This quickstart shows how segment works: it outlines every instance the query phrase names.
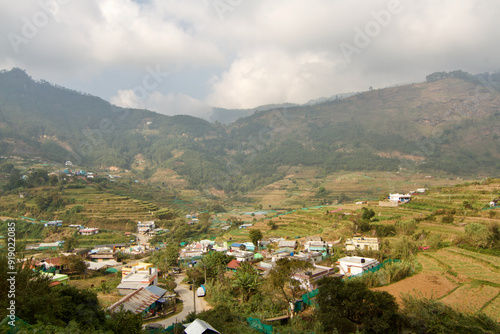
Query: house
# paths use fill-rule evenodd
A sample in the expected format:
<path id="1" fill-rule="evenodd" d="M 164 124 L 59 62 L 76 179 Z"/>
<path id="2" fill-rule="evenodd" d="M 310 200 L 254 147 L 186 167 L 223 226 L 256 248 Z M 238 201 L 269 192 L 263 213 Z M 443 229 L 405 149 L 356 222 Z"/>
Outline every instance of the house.
<path id="1" fill-rule="evenodd" d="M 292 278 L 299 281 L 301 288 L 306 290 L 311 291 L 318 288 L 318 281 L 324 277 L 334 274 L 335 271 L 334 268 L 328 267 L 323 266 L 313 265 L 313 268 L 300 271 L 293 275 Z"/>
<path id="2" fill-rule="evenodd" d="M 219 334 L 221 333 L 214 329 L 211 325 L 204 321 L 199 319 L 196 319 L 184 329 L 184 333 L 189 334 Z"/>
<path id="3" fill-rule="evenodd" d="M 155 229 L 155 222 L 153 221 L 147 221 L 143 222 L 139 221 L 137 224 L 137 229 L 138 233 L 146 233 L 150 231 Z"/>
<path id="4" fill-rule="evenodd" d="M 379 245 L 380 243 L 378 238 L 356 237 L 357 238 L 347 239 L 345 245 L 347 251 L 363 250 L 367 250 L 378 251 L 379 249 Z"/>
<path id="5" fill-rule="evenodd" d="M 233 259 L 226 265 L 226 269 L 229 271 L 231 271 L 236 272 L 239 267 L 241 262 L 235 259 Z"/>
<path id="6" fill-rule="evenodd" d="M 137 263 L 128 264 L 122 267 L 122 278 L 126 276 L 132 272 L 134 267 L 137 271 L 145 271 L 149 268 L 154 266 L 153 263 L 139 262 L 135 262 Z"/>
<path id="7" fill-rule="evenodd" d="M 320 252 L 315 252 L 312 251 L 308 252 L 301 252 L 298 254 L 293 255 L 293 258 L 291 259 L 302 260 L 313 263 L 319 262 L 323 260 L 323 254 Z"/>
<path id="8" fill-rule="evenodd" d="M 50 221 L 45 223 L 44 226 L 47 227 L 58 227 L 62 226 L 63 221 L 59 220 L 57 221 Z"/>
<path id="9" fill-rule="evenodd" d="M 63 259 L 65 257 L 55 257 L 53 258 L 48 258 L 41 261 L 41 263 L 46 271 L 55 271 L 55 272 L 59 271 L 59 272 L 65 269 L 65 265 Z"/>
<path id="10" fill-rule="evenodd" d="M 114 260 L 107 260 L 105 261 L 97 262 L 85 261 L 88 267 L 86 267 L 90 270 L 99 270 L 105 268 L 113 267 L 122 264 Z"/>
<path id="11" fill-rule="evenodd" d="M 60 274 L 49 273 L 41 272 L 42 276 L 47 276 L 51 278 L 51 281 L 50 286 L 53 286 L 61 284 L 63 285 L 67 285 L 69 280 L 69 276 L 68 275 Z"/>
<path id="12" fill-rule="evenodd" d="M 297 246 L 297 241 L 293 240 L 281 240 L 280 242 L 279 240 L 278 247 L 281 248 L 290 248 L 295 249 Z"/>
<path id="13" fill-rule="evenodd" d="M 411 194 L 401 194 L 397 193 L 393 194 L 391 193 L 389 197 L 389 201 L 395 203 L 406 203 L 410 201 L 411 199 Z"/>
<path id="14" fill-rule="evenodd" d="M 271 269 L 273 269 L 275 265 L 275 262 L 271 261 L 262 261 L 258 264 L 257 269 L 262 272 L 264 276 L 268 274 Z"/>
<path id="15" fill-rule="evenodd" d="M 325 255 L 328 251 L 328 243 L 325 241 L 306 241 L 304 248 L 305 250 L 318 252 L 325 253 Z"/>
<path id="16" fill-rule="evenodd" d="M 80 229 L 79 232 L 80 235 L 87 235 L 85 236 L 97 234 L 99 233 L 99 228 L 83 228 L 85 229 Z"/>
<path id="17" fill-rule="evenodd" d="M 94 248 L 94 249 L 99 251 L 103 251 L 103 248 L 108 248 L 112 250 L 113 251 L 124 251 L 128 248 L 126 243 L 113 243 L 115 244 L 110 244 L 96 245 Z"/>
<path id="18" fill-rule="evenodd" d="M 122 276 L 121 283 L 116 287 L 121 295 L 126 295 L 132 292 L 141 288 L 145 288 L 151 285 L 157 285 L 158 279 L 158 272 L 157 268 L 151 267 L 144 269 L 137 269 L 137 267 L 133 267 L 131 272 L 124 277 Z"/>
<path id="19" fill-rule="evenodd" d="M 161 297 L 154 293 L 142 287 L 127 295 L 106 309 L 112 312 L 119 312 L 123 307 L 123 311 L 130 311 L 135 314 L 144 314 L 153 309 L 157 306 L 157 302 Z"/>
<path id="20" fill-rule="evenodd" d="M 237 251 L 243 248 L 243 246 L 245 250 L 246 248 L 246 246 L 242 243 L 238 243 L 234 242 L 236 243 L 232 243 L 230 247 L 230 250 Z"/>
<path id="21" fill-rule="evenodd" d="M 40 243 L 37 248 L 37 250 L 56 250 L 60 248 L 64 243 L 64 241 L 55 241 L 57 242 L 47 243 Z"/>
<path id="22" fill-rule="evenodd" d="M 245 249 L 248 251 L 254 252 L 255 250 L 255 245 L 251 242 L 246 242 L 242 245 L 245 245 Z"/>
<path id="23" fill-rule="evenodd" d="M 83 225 L 75 224 L 71 224 L 69 225 L 68 226 L 68 227 L 73 228 L 75 228 L 79 230 L 79 229 L 83 229 L 84 227 Z"/>
<path id="24" fill-rule="evenodd" d="M 351 276 L 354 275 L 361 274 L 365 271 L 374 267 L 380 263 L 376 259 L 366 258 L 354 256 L 352 257 L 344 257 L 340 259 L 336 262 L 338 266 L 340 274 Z"/>
<path id="25" fill-rule="evenodd" d="M 237 260 L 241 262 L 250 262 L 252 261 L 254 257 L 254 253 L 253 252 L 243 251 L 230 251 L 226 253 L 228 254 L 226 255 L 234 256 L 236 259 Z"/>
<path id="26" fill-rule="evenodd" d="M 101 248 L 96 248 L 90 251 L 91 252 L 87 255 L 87 259 L 94 262 L 102 262 L 104 261 L 115 260 L 116 262 L 118 254 L 115 251 L 114 253 L 112 248 L 104 247 L 99 247 Z"/>
<path id="27" fill-rule="evenodd" d="M 240 229 L 249 228 L 247 227 L 251 227 L 254 225 L 250 223 L 245 223 L 241 225 L 240 224 L 239 229 Z"/>

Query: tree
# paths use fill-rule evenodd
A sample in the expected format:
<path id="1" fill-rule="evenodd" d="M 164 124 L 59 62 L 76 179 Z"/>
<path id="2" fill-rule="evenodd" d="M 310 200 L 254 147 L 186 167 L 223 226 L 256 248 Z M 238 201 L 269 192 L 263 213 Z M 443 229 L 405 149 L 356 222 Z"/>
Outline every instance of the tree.
<path id="1" fill-rule="evenodd" d="M 371 209 L 366 209 L 368 208 L 364 207 L 362 209 L 362 219 L 366 221 L 368 221 L 375 216 L 375 212 Z"/>
<path id="2" fill-rule="evenodd" d="M 263 237 L 263 235 L 261 231 L 257 229 L 254 229 L 250 231 L 249 236 L 252 242 L 257 248 L 257 250 L 259 246 L 259 242 Z"/>
<path id="3" fill-rule="evenodd" d="M 361 282 L 355 281 L 346 283 L 341 278 L 335 277 L 328 277 L 320 280 L 319 292 L 317 298 L 318 307 L 315 313 L 323 326 L 323 331 L 330 332 L 350 333 L 356 331 L 357 327 L 362 326 L 367 332 L 384 333 L 396 332 L 399 326 L 398 307 L 396 303 L 395 298 L 386 292 L 371 291 Z"/>
<path id="4" fill-rule="evenodd" d="M 292 277 L 298 273 L 312 267 L 312 264 L 306 261 L 298 260 L 290 260 L 287 258 L 283 258 L 276 261 L 275 267 L 270 271 L 269 276 L 270 282 L 272 286 L 279 290 L 285 300 L 289 305 L 294 302 L 300 290 L 300 281 Z M 290 308 L 289 313 L 293 315 L 293 308 Z"/>
<path id="5" fill-rule="evenodd" d="M 179 248 L 176 243 L 170 243 L 166 248 L 165 252 L 166 258 L 166 263 L 168 267 L 171 267 L 177 265 L 178 261 L 179 253 Z"/>
<path id="6" fill-rule="evenodd" d="M 75 273 L 79 274 L 83 274 L 85 273 L 88 266 L 88 265 L 80 256 L 74 255 L 71 255 L 63 257 L 62 261 L 64 265 L 66 265 L 69 271 Z"/>
<path id="7" fill-rule="evenodd" d="M 239 289 L 241 293 L 242 297 L 242 302 L 247 302 L 251 295 L 257 292 L 260 285 L 259 275 L 257 271 L 253 265 L 247 262 L 240 263 L 240 265 L 235 275 L 233 286 Z"/>
<path id="8" fill-rule="evenodd" d="M 72 250 L 77 247 L 79 243 L 78 239 L 74 236 L 66 236 L 64 237 L 63 238 L 64 244 L 63 248 L 65 252 L 68 252 Z"/>
<path id="9" fill-rule="evenodd" d="M 275 230 L 279 227 L 278 226 L 274 221 L 270 220 L 267 224 L 271 229 L 271 230 Z"/>
<path id="10" fill-rule="evenodd" d="M 214 279 L 218 278 L 221 279 L 225 271 L 226 266 L 234 257 L 217 251 L 213 251 L 202 257 L 201 261 L 204 266 L 204 270 L 206 271 L 206 275 L 207 279 Z"/>
<path id="11" fill-rule="evenodd" d="M 106 327 L 114 333 L 126 333 L 137 334 L 142 333 L 142 322 L 143 322 L 141 314 L 135 314 L 130 311 L 126 310 L 126 311 L 122 308 L 117 312 L 113 312 L 109 314 L 109 318 L 107 318 Z"/>

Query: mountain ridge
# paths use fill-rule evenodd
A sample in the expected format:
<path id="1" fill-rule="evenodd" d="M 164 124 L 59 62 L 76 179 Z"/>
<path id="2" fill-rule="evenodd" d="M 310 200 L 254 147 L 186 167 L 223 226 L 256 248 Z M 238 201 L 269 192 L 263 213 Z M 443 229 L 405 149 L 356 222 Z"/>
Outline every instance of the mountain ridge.
<path id="1" fill-rule="evenodd" d="M 288 168 L 300 165 L 316 167 L 326 173 L 342 170 L 354 171 L 365 170 L 393 171 L 406 170 L 411 172 L 438 171 L 454 175 L 474 174 L 491 175 L 499 172 L 500 98 L 495 80 L 491 86 L 463 72 L 431 76 L 426 82 L 379 89 L 305 105 L 290 104 L 264 107 L 227 125 L 216 123 L 186 115 L 168 116 L 145 110 L 119 108 L 99 98 L 62 88 L 43 81 L 36 82 L 20 69 L 0 72 L 0 155 L 18 154 L 31 157 L 38 156 L 60 162 L 71 160 L 78 165 L 104 168 L 112 166 L 129 169 L 137 165 L 137 158 L 144 159 L 151 170 L 170 169 L 188 180 L 191 187 L 201 189 L 212 188 L 243 193 L 283 178 Z"/>

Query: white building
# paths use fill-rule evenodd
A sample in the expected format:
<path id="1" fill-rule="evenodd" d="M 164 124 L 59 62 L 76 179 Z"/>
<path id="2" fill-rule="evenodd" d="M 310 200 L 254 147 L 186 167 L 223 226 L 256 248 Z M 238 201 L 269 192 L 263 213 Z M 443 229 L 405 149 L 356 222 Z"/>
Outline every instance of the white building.
<path id="1" fill-rule="evenodd" d="M 126 295 L 136 290 L 152 285 L 157 285 L 158 281 L 158 273 L 157 268 L 153 267 L 146 267 L 142 268 L 139 266 L 134 266 L 128 274 L 122 278 L 121 283 L 117 287 L 121 295 Z"/>
<path id="2" fill-rule="evenodd" d="M 233 256 L 235 257 L 237 261 L 244 262 L 249 262 L 253 261 L 254 257 L 254 253 L 253 252 L 245 251 L 236 251 L 232 250 L 234 251 L 229 251 L 228 250 L 227 255 Z"/>
<path id="3" fill-rule="evenodd" d="M 345 245 L 347 251 L 364 250 L 369 250 L 378 251 L 379 249 L 379 240 L 378 238 L 374 238 L 356 237 L 358 238 L 347 239 Z"/>
<path id="4" fill-rule="evenodd" d="M 99 232 L 99 228 L 83 228 L 85 229 L 80 229 L 78 232 L 82 235 L 91 235 L 98 234 Z"/>
<path id="5" fill-rule="evenodd" d="M 143 222 L 139 221 L 137 224 L 137 231 L 140 233 L 146 233 L 155 229 L 155 222 L 153 221 L 147 221 Z"/>
<path id="6" fill-rule="evenodd" d="M 397 193 L 393 194 L 391 193 L 389 197 L 389 201 L 391 202 L 400 203 L 406 203 L 410 201 L 411 199 L 411 195 L 409 194 L 401 194 Z"/>
<path id="7" fill-rule="evenodd" d="M 367 270 L 372 268 L 378 265 L 379 263 L 376 259 L 366 258 L 354 256 L 352 257 L 345 257 L 338 260 L 337 264 L 339 268 L 339 274 L 346 275 L 350 276 L 360 274 Z"/>

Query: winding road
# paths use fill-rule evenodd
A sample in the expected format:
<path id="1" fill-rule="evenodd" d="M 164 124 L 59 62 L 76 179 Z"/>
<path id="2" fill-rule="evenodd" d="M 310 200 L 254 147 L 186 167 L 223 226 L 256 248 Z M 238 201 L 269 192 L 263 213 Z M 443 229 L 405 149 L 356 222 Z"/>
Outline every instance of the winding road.
<path id="1" fill-rule="evenodd" d="M 162 324 L 165 328 L 177 322 L 181 322 L 185 320 L 186 316 L 190 313 L 194 311 L 193 291 L 189 290 L 189 286 L 181 282 L 186 276 L 183 274 L 177 274 L 174 281 L 178 284 L 175 290 L 183 302 L 183 311 L 166 319 L 155 322 Z M 195 297 L 196 301 L 196 311 L 199 312 L 207 309 L 206 303 L 204 298 Z"/>

